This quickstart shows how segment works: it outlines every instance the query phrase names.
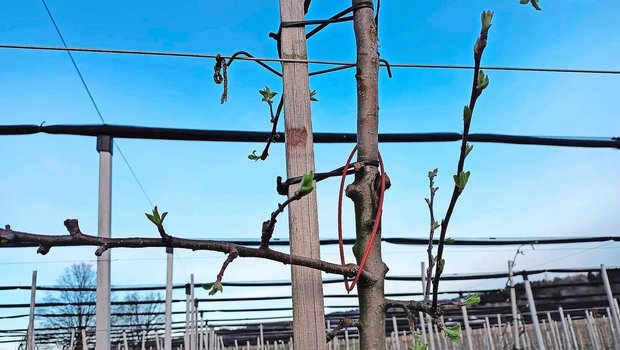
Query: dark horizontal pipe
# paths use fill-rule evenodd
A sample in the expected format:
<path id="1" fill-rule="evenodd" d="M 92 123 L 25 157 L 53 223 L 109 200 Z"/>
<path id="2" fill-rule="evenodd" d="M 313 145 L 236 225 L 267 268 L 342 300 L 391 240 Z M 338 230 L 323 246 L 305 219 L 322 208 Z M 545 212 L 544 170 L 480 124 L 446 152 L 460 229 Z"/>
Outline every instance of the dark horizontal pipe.
<path id="1" fill-rule="evenodd" d="M 0 135 L 26 135 L 40 133 L 63 135 L 70 135 L 91 136 L 106 135 L 118 138 L 193 141 L 232 142 L 265 142 L 270 136 L 269 132 L 214 130 L 146 127 L 102 124 L 103 125 L 0 125 Z M 509 144 L 599 148 L 620 148 L 620 137 L 599 137 L 595 138 L 573 137 L 547 137 L 495 134 L 478 134 L 474 133 L 469 135 L 469 140 L 474 142 L 504 143 Z M 383 143 L 442 142 L 460 141 L 463 134 L 452 132 L 436 133 L 392 133 L 379 135 L 379 141 Z M 314 133 L 314 143 L 356 143 L 356 133 Z M 284 133 L 279 133 L 279 140 L 284 141 L 285 137 Z"/>

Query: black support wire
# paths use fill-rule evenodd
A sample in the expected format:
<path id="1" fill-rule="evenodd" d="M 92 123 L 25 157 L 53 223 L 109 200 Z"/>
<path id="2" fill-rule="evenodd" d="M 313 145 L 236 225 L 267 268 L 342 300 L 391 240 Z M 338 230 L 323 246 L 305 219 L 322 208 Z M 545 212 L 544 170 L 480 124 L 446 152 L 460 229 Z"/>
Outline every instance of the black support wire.
<path id="1" fill-rule="evenodd" d="M 158 51 L 132 50 L 93 48 L 68 48 L 53 46 L 32 45 L 0 44 L 0 49 L 10 49 L 48 51 L 64 51 L 115 54 L 153 56 L 183 57 L 190 58 L 205 58 L 212 59 L 216 58 L 217 54 L 207 54 L 180 52 Z M 591 74 L 620 75 L 620 70 L 588 69 L 554 68 L 522 67 L 496 66 L 481 66 L 480 68 L 486 70 L 533 72 L 556 73 Z M 333 61 L 327 60 L 293 59 L 273 58 L 240 57 L 239 60 L 271 62 L 296 63 L 302 63 L 323 65 L 346 66 L 355 66 L 354 62 Z M 405 63 L 390 64 L 392 68 L 431 69 L 450 69 L 448 70 L 460 69 L 473 70 L 474 66 L 463 65 L 421 64 Z M 228 56 L 220 56 L 228 59 Z"/>
<path id="2" fill-rule="evenodd" d="M 66 51 L 75 70 L 80 80 L 82 85 L 86 92 L 92 105 L 95 109 L 96 113 L 103 124 L 106 123 L 98 106 L 73 56 L 71 51 Z M 113 142 L 127 167 L 128 167 L 134 179 L 137 183 L 140 189 L 150 205 L 150 207 L 154 207 L 153 203 L 146 191 L 119 145 L 114 139 Z M 58 36 L 62 43 L 64 48 L 68 48 L 68 46 L 45 0 L 41 0 L 48 16 L 53 25 Z"/>
<path id="3" fill-rule="evenodd" d="M 25 135 L 41 133 L 64 135 L 94 136 L 105 135 L 116 138 L 168 140 L 190 141 L 233 142 L 263 142 L 271 136 L 270 132 L 215 130 L 170 128 L 130 126 L 104 124 L 102 125 L 0 125 L 0 135 Z M 514 135 L 479 133 L 471 133 L 468 141 L 477 142 L 570 147 L 597 148 L 620 148 L 620 137 L 589 137 L 537 136 Z M 454 132 L 439 132 L 437 133 L 389 133 L 379 134 L 379 142 L 384 143 L 448 142 L 461 141 L 462 134 Z M 356 133 L 314 133 L 314 143 L 355 143 L 357 139 Z M 278 140 L 283 142 L 285 138 L 285 133 L 277 133 Z"/>
<path id="4" fill-rule="evenodd" d="M 515 271 L 512 276 L 529 276 L 547 273 L 589 273 L 600 272 L 600 268 L 568 268 L 566 269 L 544 269 Z M 456 281 L 479 280 L 504 278 L 508 277 L 508 273 L 502 272 L 492 272 L 494 273 L 458 274 L 447 274 L 440 279 L 445 280 Z M 266 287 L 287 286 L 291 286 L 291 281 L 255 281 L 251 282 L 222 282 L 222 286 L 233 287 Z M 115 292 L 122 291 L 145 291 L 164 290 L 166 285 L 153 285 L 155 286 L 112 287 L 111 291 Z M 82 292 L 89 291 L 94 292 L 97 288 L 76 288 L 64 286 L 37 286 L 36 289 L 40 291 L 78 291 Z M 391 281 L 420 281 L 422 276 L 386 276 L 386 280 Z M 32 286 L 26 285 L 8 285 L 6 286 L 0 286 L 0 291 L 7 290 L 30 290 Z M 341 283 L 342 279 L 337 278 L 323 279 L 323 284 Z M 175 284 L 172 289 L 185 289 L 189 288 L 189 284 Z M 205 283 L 196 283 L 195 286 L 199 289 Z M 617 269 L 619 267 L 608 267 L 608 270 Z M 3 304 L 7 307 L 14 304 Z M 444 293 L 454 293 L 452 292 L 441 292 Z M 219 299 L 213 299 L 215 302 Z"/>

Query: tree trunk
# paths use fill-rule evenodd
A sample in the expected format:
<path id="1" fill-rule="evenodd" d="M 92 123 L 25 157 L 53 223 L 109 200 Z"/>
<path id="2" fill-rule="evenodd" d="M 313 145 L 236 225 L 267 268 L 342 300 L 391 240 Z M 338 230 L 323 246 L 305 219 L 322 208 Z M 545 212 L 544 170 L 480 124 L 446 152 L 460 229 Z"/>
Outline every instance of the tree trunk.
<path id="1" fill-rule="evenodd" d="M 374 9 L 367 7 L 356 10 L 354 18 L 354 26 L 357 50 L 357 69 L 356 73 L 357 87 L 357 133 L 358 161 L 377 160 L 379 156 L 378 145 L 378 76 L 379 60 L 377 48 L 377 32 L 374 20 Z M 362 278 L 357 285 L 360 310 L 360 341 L 362 350 L 384 349 L 385 344 L 384 276 L 387 272 L 387 267 L 381 257 L 381 234 L 380 226 L 364 268 L 372 275 L 372 280 Z M 354 182 L 347 189 L 347 196 L 354 201 L 356 220 L 356 242 L 353 248 L 358 264 L 360 264 L 365 250 L 369 243 L 378 206 L 380 178 L 378 168 L 374 166 L 365 166 L 356 173 Z M 353 5 L 365 2 L 365 0 L 353 0 Z"/>

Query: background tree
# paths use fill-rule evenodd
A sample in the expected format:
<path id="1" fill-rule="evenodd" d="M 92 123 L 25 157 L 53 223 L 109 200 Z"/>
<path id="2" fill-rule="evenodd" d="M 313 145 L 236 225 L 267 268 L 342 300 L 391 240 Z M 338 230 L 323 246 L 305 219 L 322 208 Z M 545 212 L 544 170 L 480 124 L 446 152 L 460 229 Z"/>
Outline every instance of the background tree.
<path id="1" fill-rule="evenodd" d="M 162 303 L 157 303 L 162 297 L 156 293 L 149 293 L 142 296 L 138 291 L 125 295 L 124 302 L 117 306 L 114 311 L 117 315 L 113 320 L 113 324 L 119 328 L 125 331 L 127 336 L 130 347 L 137 347 L 140 343 L 143 330 L 147 333 L 155 326 L 164 322 Z"/>
<path id="2" fill-rule="evenodd" d="M 57 340 L 63 343 L 68 343 L 70 335 L 71 329 L 75 329 L 75 349 L 82 349 L 82 340 L 81 329 L 85 330 L 95 325 L 95 309 L 96 293 L 94 288 L 96 287 L 96 274 L 91 265 L 84 263 L 74 264 L 64 270 L 63 274 L 57 279 L 57 284 L 62 287 L 66 287 L 66 290 L 59 291 L 57 295 L 47 295 L 44 300 L 47 303 L 52 303 L 55 305 L 46 308 L 43 313 L 50 316 L 42 317 L 44 325 L 51 328 L 61 328 L 67 330 L 63 334 L 58 336 Z"/>

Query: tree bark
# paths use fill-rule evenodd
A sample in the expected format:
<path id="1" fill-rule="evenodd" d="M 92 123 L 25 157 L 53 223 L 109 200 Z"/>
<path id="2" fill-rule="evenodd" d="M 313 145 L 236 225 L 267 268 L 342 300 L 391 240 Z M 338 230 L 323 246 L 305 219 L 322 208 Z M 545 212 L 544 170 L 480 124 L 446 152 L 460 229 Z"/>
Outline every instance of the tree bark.
<path id="1" fill-rule="evenodd" d="M 307 63 L 283 63 L 284 106 L 287 177 L 297 177 L 314 170 L 313 134 L 311 120 L 308 67 Z M 325 332 L 324 304 L 321 271 L 306 267 L 291 266 L 292 280 L 293 326 L 294 344 L 296 349 L 313 349 L 322 350 L 326 348 Z M 299 200 L 292 202 L 289 207 L 289 229 L 291 254 L 320 260 L 320 249 L 316 192 L 314 191 Z M 282 58 L 297 59 L 307 59 L 305 27 L 285 27 L 281 29 L 280 45 Z M 293 21 L 300 21 L 304 19 L 304 2 L 297 0 L 280 0 L 280 18 L 282 22 Z M 289 197 L 293 195 L 300 185 L 289 187 Z"/>
<path id="2" fill-rule="evenodd" d="M 377 31 L 374 20 L 374 10 L 368 6 L 356 10 L 354 17 L 354 27 L 357 50 L 357 69 L 356 73 L 357 89 L 357 133 L 358 161 L 377 160 L 379 156 L 378 145 L 378 73 L 379 63 L 377 37 Z M 360 309 L 360 341 L 362 350 L 370 350 L 383 349 L 385 345 L 384 277 L 387 272 L 387 267 L 381 258 L 381 232 L 380 226 L 364 268 L 373 276 L 372 280 L 363 277 L 358 284 L 358 297 Z M 365 250 L 369 243 L 378 206 L 380 177 L 377 166 L 364 166 L 356 173 L 354 182 L 347 189 L 347 196 L 354 201 L 356 220 L 356 242 L 353 248 L 358 264 L 360 264 Z M 366 0 L 352 0 L 353 6 L 362 3 Z"/>

